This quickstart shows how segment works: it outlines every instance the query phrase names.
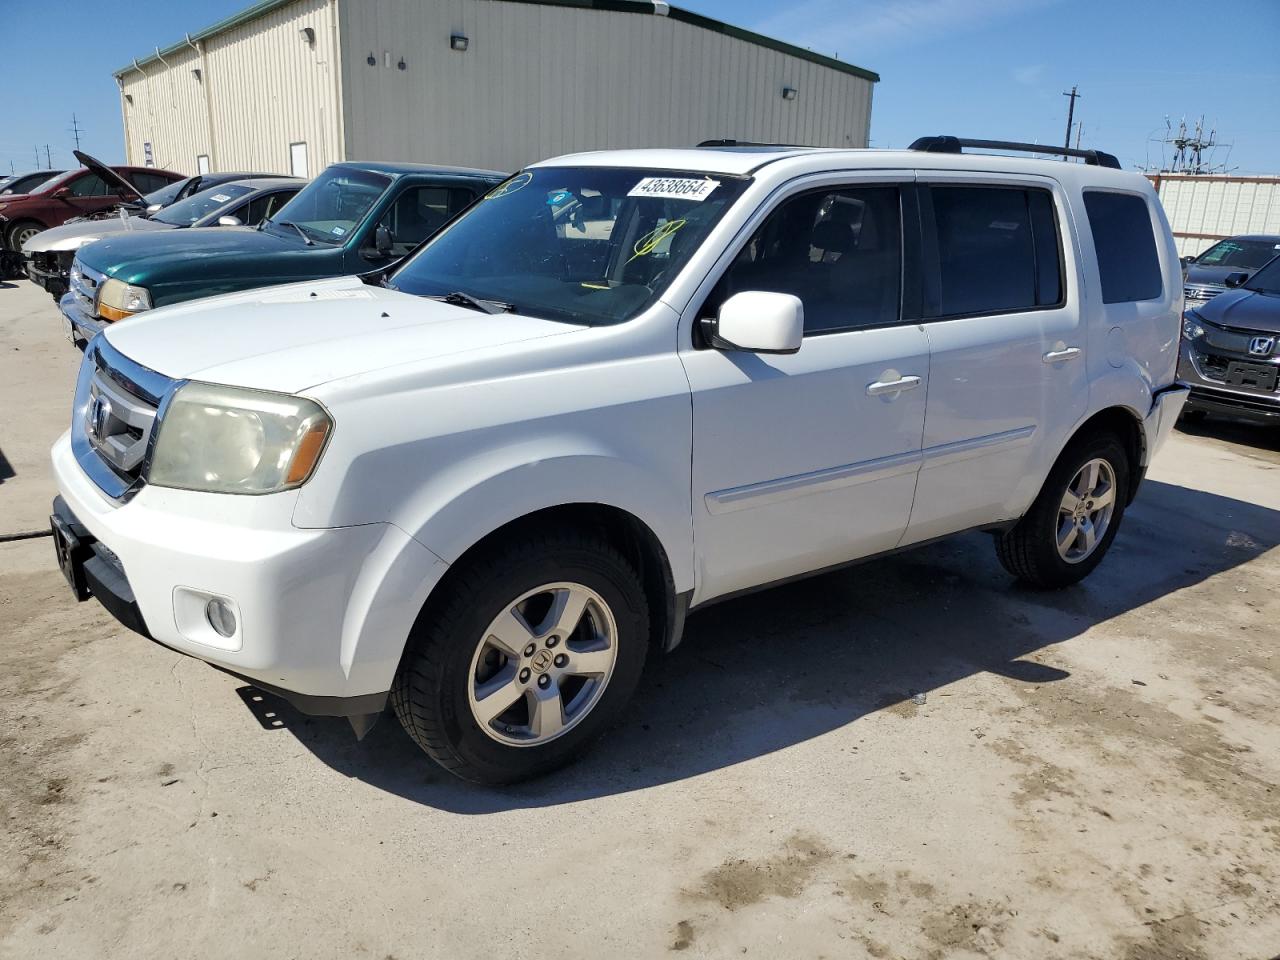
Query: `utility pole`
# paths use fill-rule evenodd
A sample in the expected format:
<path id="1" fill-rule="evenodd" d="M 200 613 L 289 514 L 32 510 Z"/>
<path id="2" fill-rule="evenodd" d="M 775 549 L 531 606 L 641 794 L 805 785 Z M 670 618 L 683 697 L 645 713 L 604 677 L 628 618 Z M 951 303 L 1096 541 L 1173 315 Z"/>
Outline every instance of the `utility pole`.
<path id="1" fill-rule="evenodd" d="M 46 156 L 46 169 L 52 169 L 50 147 L 47 143 L 45 146 Z"/>
<path id="2" fill-rule="evenodd" d="M 1068 150 L 1071 146 L 1071 136 L 1073 124 L 1074 108 L 1076 100 L 1079 96 L 1076 85 L 1073 85 L 1072 90 L 1068 93 L 1064 91 L 1063 95 L 1069 98 L 1069 109 L 1066 130 L 1066 137 L 1064 145 Z M 1065 155 L 1062 160 L 1066 161 L 1067 157 Z"/>
<path id="3" fill-rule="evenodd" d="M 1075 148 L 1080 150 L 1081 143 L 1083 122 L 1077 122 L 1076 127 L 1076 139 Z"/>
<path id="4" fill-rule="evenodd" d="M 81 145 L 80 136 L 80 131 L 77 118 L 73 111 L 73 124 L 72 131 L 75 143 L 75 147 L 77 151 L 79 150 Z"/>
<path id="5" fill-rule="evenodd" d="M 38 146 L 33 147 L 35 158 L 35 169 L 38 170 L 40 169 L 39 156 L 39 150 Z"/>

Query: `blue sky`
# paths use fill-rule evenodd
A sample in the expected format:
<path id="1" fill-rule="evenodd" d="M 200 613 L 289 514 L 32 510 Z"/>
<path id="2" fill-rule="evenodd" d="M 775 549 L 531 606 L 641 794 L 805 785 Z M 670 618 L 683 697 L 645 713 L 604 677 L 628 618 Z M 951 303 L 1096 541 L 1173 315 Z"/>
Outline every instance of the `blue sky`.
<path id="1" fill-rule="evenodd" d="M 1159 162 L 1160 146 L 1147 141 L 1163 136 L 1165 119 L 1206 117 L 1225 145 L 1214 157 L 1243 173 L 1280 173 L 1280 0 L 1237 0 L 1229 5 L 1173 0 L 815 0 L 683 0 L 679 5 L 833 55 L 881 73 L 873 108 L 872 145 L 901 147 L 925 132 L 1058 143 L 1065 132 L 1066 89 L 1080 85 L 1077 118 L 1083 122 L 1083 144 L 1115 152 L 1126 166 Z M 34 145 L 50 144 L 55 165 L 70 165 L 72 112 L 80 119 L 84 149 L 109 161 L 122 159 L 121 121 L 112 69 L 247 6 L 250 0 L 206 0 L 179 4 L 169 0 L 6 0 L 0 3 L 0 171 L 32 167 Z"/>

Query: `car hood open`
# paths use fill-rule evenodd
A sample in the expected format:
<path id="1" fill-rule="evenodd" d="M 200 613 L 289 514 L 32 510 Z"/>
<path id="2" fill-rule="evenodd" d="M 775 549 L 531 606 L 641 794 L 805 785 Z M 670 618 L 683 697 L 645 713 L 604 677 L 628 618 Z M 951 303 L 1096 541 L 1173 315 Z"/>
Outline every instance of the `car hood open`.
<path id="1" fill-rule="evenodd" d="M 410 362 L 428 361 L 489 348 L 503 348 L 540 338 L 582 332 L 583 327 L 511 314 L 488 315 L 473 310 L 366 284 L 357 277 L 340 278 L 257 289 L 149 311 L 112 325 L 103 333 L 111 345 L 133 360 L 169 377 L 292 393 L 333 381 Z"/>
<path id="2" fill-rule="evenodd" d="M 141 192 L 119 174 L 93 157 L 78 150 L 72 150 L 73 154 L 82 165 L 102 177 L 104 181 L 118 188 L 124 196 L 144 200 Z"/>

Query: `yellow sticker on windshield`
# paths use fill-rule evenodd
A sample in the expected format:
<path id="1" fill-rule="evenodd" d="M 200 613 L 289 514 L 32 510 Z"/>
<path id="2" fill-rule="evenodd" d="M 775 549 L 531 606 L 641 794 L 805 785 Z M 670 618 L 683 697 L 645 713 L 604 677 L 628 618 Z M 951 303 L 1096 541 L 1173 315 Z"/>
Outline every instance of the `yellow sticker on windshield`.
<path id="1" fill-rule="evenodd" d="M 647 255 L 655 250 L 665 241 L 686 224 L 686 219 L 678 219 L 665 223 L 639 239 L 633 247 L 634 256 L 627 261 L 629 263 L 638 258 Z"/>
<path id="2" fill-rule="evenodd" d="M 501 184 L 485 196 L 486 201 L 506 196 L 522 189 L 532 180 L 532 173 L 524 172 Z"/>

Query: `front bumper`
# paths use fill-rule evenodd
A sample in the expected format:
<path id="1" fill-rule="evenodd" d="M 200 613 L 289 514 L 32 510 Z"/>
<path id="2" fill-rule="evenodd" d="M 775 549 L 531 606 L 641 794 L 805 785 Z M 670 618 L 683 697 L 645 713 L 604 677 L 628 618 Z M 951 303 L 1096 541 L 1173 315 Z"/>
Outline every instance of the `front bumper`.
<path id="1" fill-rule="evenodd" d="M 116 503 L 102 493 L 77 464 L 67 435 L 56 443 L 51 454 L 60 497 L 54 512 L 79 540 L 87 590 L 125 626 L 185 655 L 193 656 L 292 702 L 305 713 L 348 716 L 377 713 L 384 705 L 412 625 L 425 599 L 447 568 L 443 561 L 391 523 L 305 531 L 290 524 L 297 492 L 260 497 L 221 496 L 143 486 L 128 503 Z M 205 605 L 214 597 L 229 602 L 236 614 L 236 629 L 229 639 L 216 634 L 205 615 Z"/>
<path id="2" fill-rule="evenodd" d="M 1280 358 L 1260 358 L 1204 346 L 1184 339 L 1181 345 L 1177 378 L 1191 388 L 1186 410 L 1217 413 L 1265 422 L 1280 420 L 1280 390 L 1268 391 L 1252 386 L 1228 383 L 1225 371 L 1233 361 L 1257 365 L 1269 364 L 1277 367 L 1277 381 L 1280 385 Z"/>
<path id="3" fill-rule="evenodd" d="M 56 298 L 62 297 L 69 290 L 69 268 L 74 251 L 63 254 L 52 252 L 38 252 L 25 256 L 25 274 L 32 282 L 44 289 Z"/>
<path id="4" fill-rule="evenodd" d="M 68 326 L 68 335 L 74 343 L 85 344 L 110 324 L 104 319 L 90 315 L 83 307 L 74 293 L 67 292 L 59 300 L 59 308 Z"/>

